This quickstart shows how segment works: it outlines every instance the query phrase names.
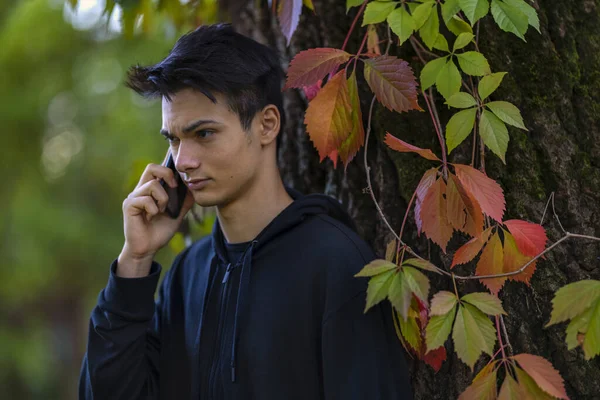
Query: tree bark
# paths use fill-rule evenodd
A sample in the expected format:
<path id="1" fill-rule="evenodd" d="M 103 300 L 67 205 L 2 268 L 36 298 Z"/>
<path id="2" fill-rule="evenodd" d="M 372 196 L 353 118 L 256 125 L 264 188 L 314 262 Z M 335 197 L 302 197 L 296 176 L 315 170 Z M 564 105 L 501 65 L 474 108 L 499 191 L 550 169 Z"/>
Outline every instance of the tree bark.
<path id="1" fill-rule="evenodd" d="M 508 71 L 493 99 L 511 101 L 521 110 L 528 132 L 509 127 L 510 140 L 505 165 L 495 156 L 486 151 L 485 164 L 488 175 L 498 181 L 505 191 L 507 206 L 504 220 L 516 218 L 539 223 L 549 194 L 555 192 L 557 212 L 565 229 L 569 232 L 600 236 L 600 0 L 547 0 L 534 4 L 541 21 L 541 35 L 531 27 L 526 35 L 527 43 L 499 29 L 488 15 L 480 25 L 479 48 L 488 59 L 493 72 Z M 596 399 L 600 397 L 600 357 L 585 362 L 581 349 L 568 351 L 565 342 L 565 324 L 544 328 L 550 317 L 552 297 L 557 289 L 568 283 L 585 279 L 600 279 L 600 244 L 573 238 L 557 248 L 540 261 L 530 286 L 509 280 L 499 295 L 509 315 L 505 319 L 514 354 L 529 353 L 548 358 L 564 379 L 567 391 L 571 399 Z M 330 161 L 320 163 L 303 125 L 307 100 L 297 89 L 285 92 L 285 107 L 288 119 L 279 153 L 280 169 L 285 182 L 303 192 L 323 192 L 334 196 L 344 203 L 357 224 L 361 234 L 382 257 L 386 244 L 392 237 L 376 210 L 369 194 L 364 191 L 367 185 L 362 150 L 344 172 L 343 166 L 334 169 Z M 421 176 L 432 164 L 414 155 L 391 152 L 380 140 L 387 131 L 412 144 L 441 151 L 428 113 L 413 112 L 402 114 L 392 113 L 377 103 L 374 108 L 368 155 L 374 192 L 390 223 L 398 231 L 411 196 Z M 285 70 L 295 54 L 305 49 L 319 47 L 341 47 L 358 8 L 354 8 L 346 15 L 344 1 L 314 0 L 316 16 L 305 7 L 299 25 L 288 48 L 266 2 L 230 0 L 222 5 L 236 30 L 279 50 Z M 416 399 L 455 399 L 470 383 L 475 374 L 455 356 L 451 339 L 446 343 L 449 356 L 438 373 L 419 360 L 409 360 Z M 446 269 L 452 259 L 417 233 L 412 211 L 403 238 L 422 255 Z M 410 48 L 393 45 L 389 53 L 408 60 L 418 78 L 422 65 Z M 449 157 L 453 162 L 470 163 L 472 136 Z M 544 222 L 551 243 L 564 235 L 549 209 Z M 362 108 L 365 126 L 372 94 L 359 73 Z M 347 50 L 356 53 L 365 30 L 361 20 L 350 38 Z M 452 282 L 445 277 L 431 276 L 432 294 L 440 290 L 452 290 Z M 458 282 L 459 293 L 485 290 L 477 281 Z M 442 124 L 446 124 L 452 113 L 437 95 L 436 102 Z M 474 265 L 466 265 L 456 271 L 464 275 L 474 273 Z M 455 235 L 448 248 L 454 250 L 465 240 Z M 477 371 L 490 359 L 482 357 L 476 366 Z M 380 40 L 386 37 L 386 31 L 380 31 Z M 424 99 L 418 100 L 425 109 Z"/>

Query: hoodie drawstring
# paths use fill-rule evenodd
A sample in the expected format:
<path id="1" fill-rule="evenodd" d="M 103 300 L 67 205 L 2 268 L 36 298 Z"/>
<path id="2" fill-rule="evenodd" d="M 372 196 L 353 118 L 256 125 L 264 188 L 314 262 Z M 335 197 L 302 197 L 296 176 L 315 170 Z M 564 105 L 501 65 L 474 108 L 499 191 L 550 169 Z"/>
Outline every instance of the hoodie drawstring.
<path id="1" fill-rule="evenodd" d="M 258 241 L 254 239 L 246 249 L 238 262 L 242 261 L 242 267 L 238 289 L 234 321 L 232 344 L 232 349 L 230 365 L 231 369 L 231 378 L 232 384 L 236 379 L 236 358 L 237 352 L 238 330 L 238 322 L 240 311 L 240 304 L 243 308 L 243 299 L 245 296 L 249 286 L 251 269 L 252 259 L 252 252 Z M 249 257 L 249 261 L 245 262 L 245 257 Z M 246 254 L 249 249 L 250 253 Z"/>

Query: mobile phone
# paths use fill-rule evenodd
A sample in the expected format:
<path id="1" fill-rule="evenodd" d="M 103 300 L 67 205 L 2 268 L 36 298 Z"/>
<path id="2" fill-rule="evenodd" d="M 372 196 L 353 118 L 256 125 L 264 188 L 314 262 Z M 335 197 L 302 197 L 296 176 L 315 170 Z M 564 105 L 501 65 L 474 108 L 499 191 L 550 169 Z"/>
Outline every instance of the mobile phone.
<path id="1" fill-rule="evenodd" d="M 176 169 L 173 157 L 169 147 L 164 162 L 161 164 L 169 168 L 173 171 L 177 185 L 176 189 L 171 187 L 162 179 L 160 181 L 161 185 L 165 190 L 168 196 L 168 200 L 166 210 L 165 210 L 170 217 L 174 219 L 178 217 L 187 193 L 187 187 Z"/>

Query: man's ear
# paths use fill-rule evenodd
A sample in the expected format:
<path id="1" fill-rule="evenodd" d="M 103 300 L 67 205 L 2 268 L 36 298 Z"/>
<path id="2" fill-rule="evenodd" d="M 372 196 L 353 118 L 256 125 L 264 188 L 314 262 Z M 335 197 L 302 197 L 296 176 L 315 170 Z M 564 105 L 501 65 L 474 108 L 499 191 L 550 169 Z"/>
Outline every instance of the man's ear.
<path id="1" fill-rule="evenodd" d="M 278 109 L 274 104 L 269 104 L 263 108 L 261 113 L 262 117 L 260 127 L 261 127 L 260 134 L 260 141 L 261 145 L 265 146 L 273 142 L 275 142 L 280 129 L 281 117 Z"/>

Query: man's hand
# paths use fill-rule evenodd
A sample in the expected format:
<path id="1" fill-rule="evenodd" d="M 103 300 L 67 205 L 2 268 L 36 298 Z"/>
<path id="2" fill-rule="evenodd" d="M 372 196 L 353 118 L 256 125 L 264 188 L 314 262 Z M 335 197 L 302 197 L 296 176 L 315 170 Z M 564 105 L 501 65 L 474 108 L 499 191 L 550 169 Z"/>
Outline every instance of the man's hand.
<path id="1" fill-rule="evenodd" d="M 169 168 L 155 164 L 149 164 L 143 173 L 135 189 L 123 202 L 123 212 L 125 243 L 122 251 L 118 258 L 117 275 L 125 277 L 136 277 L 148 275 L 153 258 L 157 251 L 169 242 L 179 227 L 183 219 L 194 203 L 193 196 L 188 189 L 181 211 L 177 219 L 170 218 L 165 211 L 168 199 L 168 195 L 160 183 L 161 178 L 172 187 L 176 187 L 177 185 L 173 171 Z"/>

